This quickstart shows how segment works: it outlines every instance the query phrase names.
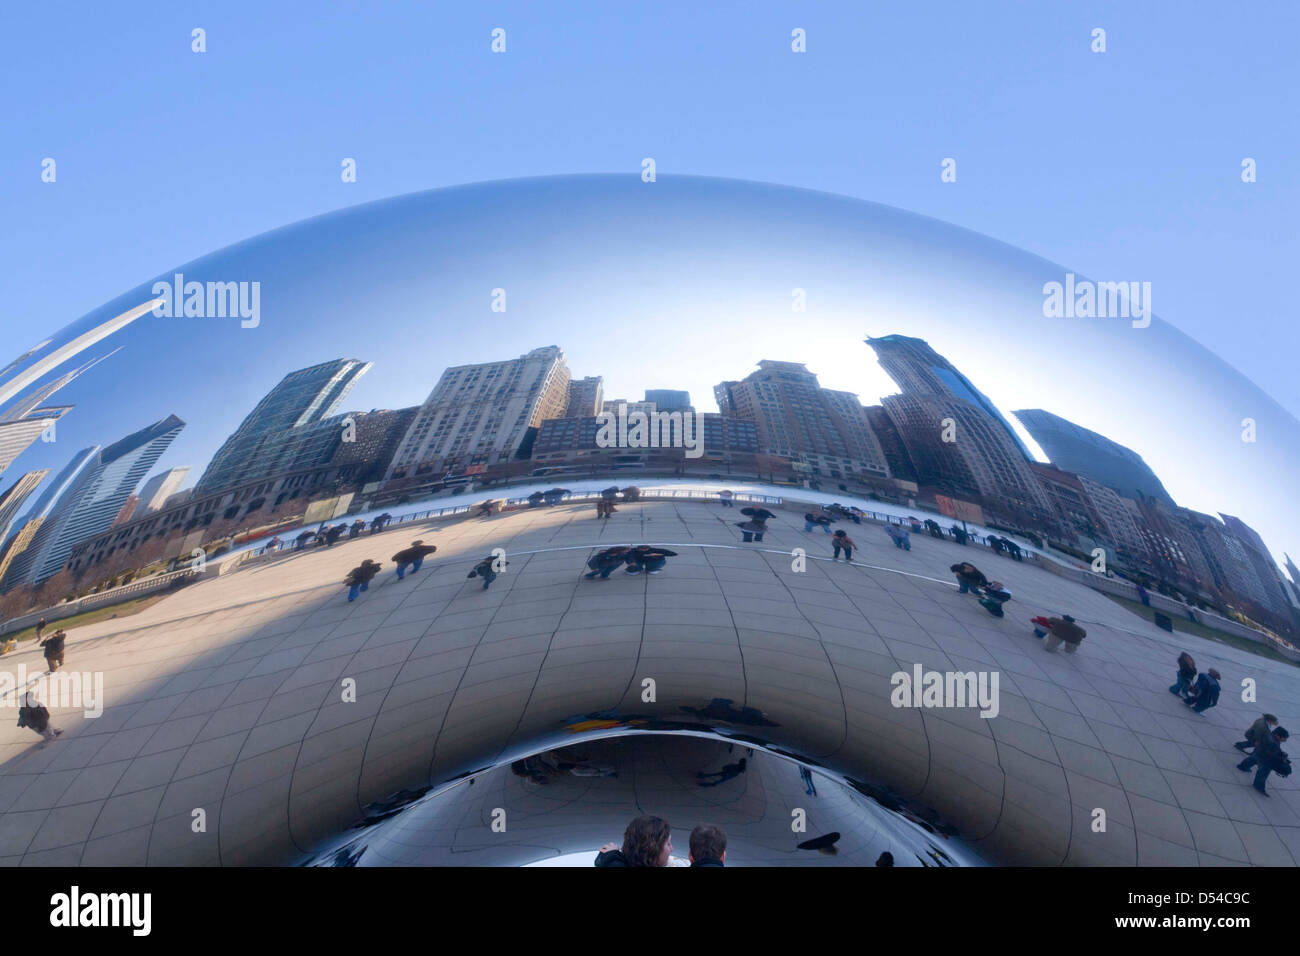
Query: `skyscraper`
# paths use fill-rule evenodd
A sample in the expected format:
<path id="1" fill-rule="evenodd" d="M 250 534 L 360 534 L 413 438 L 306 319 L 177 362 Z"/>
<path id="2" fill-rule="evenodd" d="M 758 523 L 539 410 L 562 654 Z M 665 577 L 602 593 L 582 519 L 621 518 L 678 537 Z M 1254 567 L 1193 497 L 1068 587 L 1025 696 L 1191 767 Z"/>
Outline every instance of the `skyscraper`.
<path id="1" fill-rule="evenodd" d="M 178 491 L 191 470 L 190 466 L 184 466 L 169 469 L 150 478 L 144 485 L 139 495 L 139 504 L 131 517 L 140 517 L 159 510 L 170 496 Z"/>
<path id="2" fill-rule="evenodd" d="M 721 415 L 755 422 L 761 452 L 803 463 L 812 475 L 833 478 L 846 478 L 858 475 L 889 477 L 885 455 L 869 423 L 867 413 L 854 394 L 822 388 L 816 376 L 801 363 L 762 360 L 758 370 L 741 381 L 722 382 L 714 388 Z"/>
<path id="3" fill-rule="evenodd" d="M 48 539 L 48 531 L 42 536 L 47 520 L 63 497 L 76 482 L 90 461 L 99 451 L 99 445 L 93 445 L 76 453 L 69 462 L 46 487 L 25 517 L 25 522 L 6 547 L 4 556 L 0 563 L 0 591 L 7 591 L 29 578 L 35 560 Z"/>
<path id="4" fill-rule="evenodd" d="M 1023 442 L 990 399 L 977 389 L 963 373 L 921 339 L 894 334 L 865 340 L 873 349 L 882 368 L 898 386 L 904 395 L 932 395 L 958 399 L 978 408 L 1003 430 L 1025 460 L 1032 460 L 1032 456 Z"/>
<path id="5" fill-rule="evenodd" d="M 1056 467 L 1084 476 L 1113 489 L 1123 496 L 1134 499 L 1153 498 L 1172 508 L 1175 503 L 1156 475 L 1136 452 L 1097 433 L 1041 409 L 1026 409 L 1013 412 Z"/>
<path id="6" fill-rule="evenodd" d="M 1244 546 L 1247 558 L 1260 583 L 1264 598 L 1260 603 L 1274 613 L 1287 614 L 1290 601 L 1282 582 L 1281 572 L 1264 542 L 1257 532 L 1239 518 L 1220 513 L 1226 527 Z"/>
<path id="7" fill-rule="evenodd" d="M 921 483 L 932 485 L 952 494 L 978 496 L 1003 504 L 1023 517 L 1054 525 L 1058 515 L 1031 465 L 1026 447 L 993 404 L 963 374 L 922 340 L 898 335 L 866 339 L 876 353 L 882 367 L 900 387 L 902 393 L 884 397 L 881 404 L 897 428 Z"/>
<path id="8" fill-rule="evenodd" d="M 185 425 L 175 414 L 169 416 L 127 436 L 95 453 L 61 496 L 37 536 L 45 536 L 33 560 L 30 577 L 31 583 L 37 584 L 59 572 L 73 545 L 108 528 L 143 478 Z"/>
<path id="9" fill-rule="evenodd" d="M 601 410 L 603 399 L 603 380 L 601 376 L 590 376 L 582 379 L 571 379 L 568 388 L 568 400 L 564 417 L 579 418 L 597 415 Z"/>
<path id="10" fill-rule="evenodd" d="M 540 424 L 546 419 L 563 417 L 568 406 L 570 374 L 562 350 L 556 346 L 539 347 L 515 359 L 448 368 L 420 408 L 399 445 L 387 478 L 411 477 L 415 474 L 497 464 L 527 457 Z"/>
<path id="11" fill-rule="evenodd" d="M 660 389 L 646 389 L 644 401 L 654 403 L 658 411 L 693 411 L 690 401 L 689 392 L 684 390 Z"/>
<path id="12" fill-rule="evenodd" d="M 371 363 L 352 359 L 339 359 L 292 372 L 284 377 L 257 405 L 217 451 L 196 485 L 196 493 L 206 493 L 236 484 L 255 474 L 264 474 L 278 466 L 278 460 L 295 436 L 329 418 L 358 381 L 371 367 Z"/>
<path id="13" fill-rule="evenodd" d="M 49 473 L 49 468 L 25 473 L 12 485 L 0 495 L 0 545 L 6 540 L 13 520 L 26 499 Z"/>

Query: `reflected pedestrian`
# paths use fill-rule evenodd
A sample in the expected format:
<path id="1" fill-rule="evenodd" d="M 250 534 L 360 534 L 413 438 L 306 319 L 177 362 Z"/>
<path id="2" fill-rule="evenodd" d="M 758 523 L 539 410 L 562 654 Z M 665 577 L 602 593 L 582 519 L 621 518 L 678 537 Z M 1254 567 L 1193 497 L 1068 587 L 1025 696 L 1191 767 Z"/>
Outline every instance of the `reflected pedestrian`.
<path id="1" fill-rule="evenodd" d="M 1190 695 L 1191 686 L 1197 675 L 1197 665 L 1189 653 L 1182 651 L 1177 660 L 1177 673 L 1175 683 L 1169 687 L 1169 692 L 1185 699 Z"/>
<path id="2" fill-rule="evenodd" d="M 487 590 L 498 574 L 509 562 L 494 556 L 489 556 L 478 563 L 467 575 L 467 579 L 478 577 L 482 578 L 483 582 L 482 590 Z"/>
<path id="3" fill-rule="evenodd" d="M 353 602 L 361 592 L 366 592 L 370 581 L 377 575 L 381 568 L 380 564 L 370 559 L 365 559 L 361 564 L 351 570 L 345 578 L 343 583 L 349 588 L 348 597 L 348 603 Z"/>
<path id="4" fill-rule="evenodd" d="M 667 557 L 676 556 L 676 552 L 657 546 L 639 545 L 630 549 L 626 557 L 628 567 L 625 573 L 634 575 L 644 571 L 649 574 L 659 574 L 666 565 Z"/>
<path id="5" fill-rule="evenodd" d="M 410 546 L 394 554 L 392 558 L 396 565 L 396 573 L 399 580 L 403 579 L 408 566 L 411 567 L 412 573 L 418 572 L 426 556 L 437 551 L 436 546 L 424 545 L 422 540 L 414 540 Z"/>
<path id="6" fill-rule="evenodd" d="M 53 673 L 64 664 L 66 633 L 63 629 L 58 629 L 50 636 L 40 642 L 49 671 Z"/>
<path id="7" fill-rule="evenodd" d="M 1200 674 L 1191 689 L 1191 696 L 1184 699 L 1184 703 L 1197 713 L 1202 713 L 1206 710 L 1217 705 L 1220 692 L 1220 674 L 1215 668 L 1210 668 L 1207 672 Z"/>
<path id="8" fill-rule="evenodd" d="M 851 563 L 853 550 L 856 546 L 855 542 L 850 538 L 844 530 L 837 530 L 832 534 L 833 561 L 838 561 L 841 551 L 843 551 L 847 562 Z"/>
<path id="9" fill-rule="evenodd" d="M 41 735 L 44 740 L 37 746 L 42 749 L 51 741 L 62 734 L 63 730 L 52 725 L 49 711 L 36 697 L 34 693 L 28 691 L 25 695 L 23 705 L 19 708 L 18 721 L 18 727 L 30 729 Z"/>
<path id="10" fill-rule="evenodd" d="M 1290 738 L 1285 728 L 1279 727 L 1261 736 L 1254 752 L 1237 765 L 1238 769 L 1247 772 L 1253 768 L 1257 769 L 1252 786 L 1263 795 L 1267 796 L 1265 783 L 1270 773 L 1275 772 L 1284 777 L 1290 776 L 1292 769 L 1288 755 L 1281 748 L 1281 744 Z"/>
<path id="11" fill-rule="evenodd" d="M 598 576 L 603 580 L 607 580 L 610 574 L 625 562 L 631 549 L 627 546 L 617 546 L 602 550 L 587 561 L 587 567 L 592 570 L 583 576 L 589 580 Z"/>
<path id="12" fill-rule="evenodd" d="M 1258 748 L 1261 739 L 1272 731 L 1272 728 L 1278 725 L 1278 718 L 1274 715 L 1266 713 L 1252 723 L 1245 733 L 1245 740 L 1234 743 L 1234 747 L 1244 752 Z"/>

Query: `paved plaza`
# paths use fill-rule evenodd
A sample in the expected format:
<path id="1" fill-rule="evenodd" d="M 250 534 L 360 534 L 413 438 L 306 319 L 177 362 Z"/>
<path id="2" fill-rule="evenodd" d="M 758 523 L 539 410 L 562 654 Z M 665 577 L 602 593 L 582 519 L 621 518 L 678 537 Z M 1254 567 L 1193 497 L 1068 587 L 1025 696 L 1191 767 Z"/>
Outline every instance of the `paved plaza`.
<path id="1" fill-rule="evenodd" d="M 831 561 L 828 535 L 804 532 L 799 512 L 779 510 L 762 545 L 741 544 L 737 510 L 699 502 L 622 502 L 611 519 L 597 520 L 593 505 L 563 505 L 388 531 L 324 549 L 277 556 L 189 586 L 135 615 L 71 630 L 65 670 L 104 673 L 106 704 L 102 717 L 55 709 L 63 736 L 41 750 L 37 734 L 16 727 L 16 707 L 0 725 L 0 862 L 54 865 L 235 865 L 293 863 L 356 820 L 369 803 L 480 770 L 597 712 L 679 719 L 722 699 L 763 713 L 762 725 L 731 728 L 839 774 L 886 786 L 912 806 L 933 809 L 991 862 L 1051 865 L 1293 865 L 1300 860 L 1300 798 L 1294 781 L 1272 777 L 1267 797 L 1253 791 L 1231 742 L 1265 709 L 1293 729 L 1300 721 L 1300 669 L 1222 644 L 1160 630 L 1092 590 L 982 548 L 915 535 L 911 552 L 896 550 L 879 526 L 842 524 L 861 547 L 852 566 Z M 892 707 L 890 675 L 918 664 L 931 671 L 997 671 L 1000 714 L 986 720 L 974 709 Z M 584 580 L 585 562 L 595 548 L 628 543 L 660 543 L 678 552 L 662 574 Z M 1221 703 L 1201 716 L 1167 692 L 1182 649 L 1223 674 Z M 947 567 L 965 558 L 1015 594 L 1004 619 L 995 619 L 955 587 Z M 1071 612 L 1089 631 L 1078 655 L 1050 653 L 1031 635 L 1030 616 Z M 398 582 L 389 557 L 416 537 L 439 547 L 421 571 Z M 370 591 L 350 605 L 340 581 L 364 557 L 385 562 Z M 487 592 L 465 575 L 494 548 L 504 548 L 510 565 Z M 0 669 L 44 671 L 37 648 L 29 644 L 0 660 Z M 1256 681 L 1258 703 L 1241 703 L 1242 679 Z M 806 571 L 791 570 L 794 548 L 808 549 Z M 654 680 L 655 703 L 641 701 L 645 679 Z M 1105 832 L 1093 829 L 1097 809 L 1105 811 Z"/>

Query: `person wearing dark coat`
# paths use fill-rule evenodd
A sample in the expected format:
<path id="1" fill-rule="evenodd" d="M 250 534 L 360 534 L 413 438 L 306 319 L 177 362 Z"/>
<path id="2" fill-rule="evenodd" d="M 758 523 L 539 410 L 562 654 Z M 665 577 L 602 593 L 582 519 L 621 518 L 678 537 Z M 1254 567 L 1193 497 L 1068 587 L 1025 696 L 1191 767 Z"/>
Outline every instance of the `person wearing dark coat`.
<path id="1" fill-rule="evenodd" d="M 927 530 L 932 537 L 943 538 L 944 534 L 939 524 L 931 519 L 926 519 L 924 523 Z"/>
<path id="2" fill-rule="evenodd" d="M 349 529 L 349 540 L 353 539 L 359 536 L 364 530 L 366 526 L 364 519 L 358 518 L 354 522 Z"/>
<path id="3" fill-rule="evenodd" d="M 323 536 L 327 547 L 332 547 L 342 536 L 347 530 L 347 524 L 341 523 L 331 527 L 325 531 Z"/>
<path id="4" fill-rule="evenodd" d="M 999 581 L 992 581 L 983 590 L 983 596 L 978 602 L 992 615 L 999 618 L 1004 617 L 1003 605 L 1011 599 L 1011 592 Z"/>
<path id="5" fill-rule="evenodd" d="M 477 564 L 467 575 L 467 579 L 478 577 L 482 578 L 483 582 L 482 590 L 487 590 L 492 582 L 496 579 L 500 570 L 504 569 L 508 562 L 504 560 L 500 560 L 495 556 L 489 556 Z"/>
<path id="6" fill-rule="evenodd" d="M 52 673 L 58 670 L 64 663 L 66 632 L 59 628 L 50 636 L 40 642 L 46 661 L 48 669 Z"/>
<path id="7" fill-rule="evenodd" d="M 362 564 L 352 569 L 345 578 L 343 583 L 349 587 L 348 602 L 353 602 L 361 592 L 368 591 L 369 582 L 377 575 L 381 568 L 380 564 L 370 559 L 364 559 Z"/>
<path id="8" fill-rule="evenodd" d="M 538 507 L 542 504 L 544 496 L 541 491 L 536 491 L 527 497 L 529 508 L 534 508 Z"/>
<path id="9" fill-rule="evenodd" d="M 979 590 L 988 584 L 986 577 L 974 566 L 968 562 L 962 562 L 951 566 L 949 570 L 955 574 L 959 588 L 959 593 L 963 594 L 970 593 L 979 594 Z"/>
<path id="10" fill-rule="evenodd" d="M 742 531 L 744 543 L 761 542 L 766 531 L 766 521 L 775 515 L 763 507 L 746 507 L 738 510 L 740 514 L 747 516 L 748 521 L 735 523 Z"/>
<path id="11" fill-rule="evenodd" d="M 690 835 L 689 848 L 689 858 L 691 867 L 725 867 L 726 848 L 727 842 L 725 832 L 715 824 L 700 824 L 695 827 Z"/>
<path id="12" fill-rule="evenodd" d="M 397 564 L 396 571 L 398 579 L 403 579 L 407 567 L 411 565 L 412 573 L 420 570 L 424 559 L 427 555 L 436 552 L 436 546 L 424 546 L 422 540 L 415 540 L 409 547 L 402 550 L 392 556 L 392 560 Z"/>
<path id="13" fill-rule="evenodd" d="M 1270 773 L 1275 772 L 1284 777 L 1289 776 L 1292 768 L 1289 758 L 1281 748 L 1281 744 L 1290 738 L 1285 728 L 1278 727 L 1258 738 L 1255 752 L 1244 759 L 1236 768 L 1245 772 L 1255 767 L 1256 773 L 1252 786 L 1259 792 L 1267 796 L 1265 782 Z"/>
<path id="14" fill-rule="evenodd" d="M 1054 651 L 1063 644 L 1066 653 L 1076 653 L 1081 642 L 1086 636 L 1086 630 L 1078 625 L 1073 617 L 1067 614 L 1060 617 L 1044 618 L 1040 617 L 1032 619 L 1035 626 L 1035 636 L 1044 640 L 1045 650 Z"/>
<path id="15" fill-rule="evenodd" d="M 44 630 L 47 625 L 46 619 L 42 617 L 37 623 L 36 628 L 35 635 L 38 640 L 41 638 Z"/>
<path id="16" fill-rule="evenodd" d="M 1217 704 L 1220 691 L 1219 679 L 1221 675 L 1214 668 L 1210 668 L 1207 672 L 1200 674 L 1192 688 L 1193 696 L 1185 699 L 1184 703 L 1196 712 L 1201 713 Z"/>
<path id="17" fill-rule="evenodd" d="M 1234 747 L 1244 752 L 1248 752 L 1248 748 L 1252 750 L 1258 747 L 1260 739 L 1271 732 L 1272 728 L 1278 726 L 1278 718 L 1274 715 L 1266 713 L 1254 721 L 1246 731 L 1244 740 L 1234 743 Z"/>
<path id="18" fill-rule="evenodd" d="M 1190 688 L 1197 675 L 1197 669 L 1194 659 L 1185 651 L 1179 654 L 1177 661 L 1178 670 L 1175 683 L 1169 687 L 1169 692 L 1185 699 L 1190 695 Z"/>
<path id="19" fill-rule="evenodd" d="M 555 487 L 543 493 L 544 500 L 548 506 L 553 506 L 558 504 L 570 490 L 566 488 Z"/>
<path id="20" fill-rule="evenodd" d="M 41 735 L 43 739 L 39 747 L 43 748 L 52 740 L 63 733 L 62 729 L 53 726 L 50 722 L 50 715 L 48 709 L 41 703 L 37 699 L 33 693 L 28 692 L 25 696 L 23 705 L 19 709 L 17 726 L 21 728 L 28 728 Z"/>
<path id="21" fill-rule="evenodd" d="M 602 550 L 587 561 L 587 567 L 592 570 L 583 577 L 590 579 L 598 576 L 605 581 L 613 571 L 625 563 L 631 549 L 626 546 L 617 546 Z"/>
<path id="22" fill-rule="evenodd" d="M 805 513 L 804 517 L 805 521 L 805 532 L 811 532 L 818 526 L 827 534 L 831 533 L 830 525 L 836 520 L 824 513 L 820 514 Z"/>
<path id="23" fill-rule="evenodd" d="M 676 552 L 657 546 L 640 545 L 630 549 L 626 559 L 628 566 L 626 573 L 631 574 L 637 574 L 643 571 L 649 574 L 659 574 L 665 566 L 668 557 L 676 556 Z"/>

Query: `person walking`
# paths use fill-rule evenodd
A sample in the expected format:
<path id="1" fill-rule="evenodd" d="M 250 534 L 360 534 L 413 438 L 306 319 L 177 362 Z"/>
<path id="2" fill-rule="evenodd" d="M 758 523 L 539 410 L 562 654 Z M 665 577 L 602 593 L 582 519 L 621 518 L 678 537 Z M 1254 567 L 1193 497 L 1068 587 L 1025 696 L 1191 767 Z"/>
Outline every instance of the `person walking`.
<path id="1" fill-rule="evenodd" d="M 347 526 L 344 522 L 327 529 L 324 534 L 324 538 L 327 548 L 332 547 L 343 535 L 347 530 Z"/>
<path id="2" fill-rule="evenodd" d="M 747 521 L 736 523 L 742 531 L 744 543 L 763 542 L 763 536 L 767 530 L 766 521 L 775 515 L 763 507 L 747 507 L 739 509 L 739 513 L 748 517 Z"/>
<path id="3" fill-rule="evenodd" d="M 896 548 L 910 551 L 910 534 L 908 530 L 900 525 L 886 524 L 884 530 L 893 542 Z"/>
<path id="4" fill-rule="evenodd" d="M 827 535 L 831 534 L 830 524 L 835 520 L 828 515 L 807 513 L 804 515 L 805 523 L 805 532 L 812 532 L 815 528 L 820 527 Z"/>
<path id="5" fill-rule="evenodd" d="M 1275 772 L 1284 777 L 1289 776 L 1292 768 L 1289 758 L 1281 748 L 1281 744 L 1290 738 L 1285 728 L 1278 727 L 1260 737 L 1254 753 L 1247 757 L 1236 768 L 1248 773 L 1254 767 L 1256 772 L 1252 787 L 1267 797 L 1265 782 L 1270 773 Z"/>
<path id="6" fill-rule="evenodd" d="M 51 741 L 62 734 L 63 730 L 52 725 L 49 711 L 36 697 L 34 693 L 28 692 L 25 696 L 23 705 L 19 708 L 18 721 L 18 727 L 31 729 L 42 736 L 43 740 L 38 746 L 42 749 Z"/>
<path id="7" fill-rule="evenodd" d="M 499 559 L 495 556 L 489 556 L 478 563 L 467 575 L 468 580 L 479 576 L 483 581 L 482 589 L 487 590 L 498 574 L 509 563 L 503 559 Z"/>
<path id="8" fill-rule="evenodd" d="M 1191 689 L 1193 695 L 1184 699 L 1184 703 L 1198 713 L 1202 713 L 1206 710 L 1217 705 L 1220 692 L 1220 674 L 1215 668 L 1210 668 L 1207 672 L 1200 674 Z"/>
<path id="9" fill-rule="evenodd" d="M 626 573 L 634 575 L 644 571 L 648 574 L 659 574 L 666 565 L 667 557 L 676 556 L 676 552 L 658 546 L 640 545 L 630 549 L 626 559 L 628 566 Z"/>
<path id="10" fill-rule="evenodd" d="M 833 561 L 838 561 L 841 551 L 843 551 L 847 562 L 851 563 L 853 550 L 856 546 L 855 542 L 848 536 L 846 531 L 842 530 L 837 530 L 832 534 Z"/>
<path id="11" fill-rule="evenodd" d="M 46 619 L 42 617 L 37 623 L 36 628 L 35 635 L 38 641 L 42 638 L 43 632 L 47 625 Z"/>
<path id="12" fill-rule="evenodd" d="M 350 527 L 348 536 L 349 540 L 354 539 L 362 534 L 366 526 L 365 519 L 357 518 Z"/>
<path id="13" fill-rule="evenodd" d="M 720 503 L 722 507 L 733 507 L 733 492 L 725 489 L 718 492 Z"/>
<path id="14" fill-rule="evenodd" d="M 414 540 L 410 546 L 394 554 L 392 558 L 396 565 L 396 573 L 399 580 L 403 579 L 409 565 L 413 573 L 417 572 L 421 567 L 426 556 L 437 551 L 437 547 L 424 545 L 422 540 Z"/>
<path id="15" fill-rule="evenodd" d="M 1037 638 L 1044 639 L 1044 649 L 1054 652 L 1063 645 L 1066 653 L 1076 653 L 1081 642 L 1086 636 L 1086 631 L 1078 625 L 1073 617 L 1067 614 L 1060 617 L 1045 618 L 1039 617 L 1032 620 L 1036 625 L 1034 633 Z"/>
<path id="16" fill-rule="evenodd" d="M 1197 668 L 1194 660 L 1188 652 L 1182 651 L 1177 660 L 1177 667 L 1176 682 L 1168 688 L 1170 693 L 1185 699 L 1190 695 L 1190 688 L 1197 675 Z"/>
<path id="17" fill-rule="evenodd" d="M 380 564 L 370 559 L 365 559 L 361 564 L 351 570 L 345 578 L 343 583 L 349 587 L 348 598 L 349 603 L 353 602 L 361 592 L 368 591 L 369 582 L 377 575 L 381 568 Z"/>
<path id="18" fill-rule="evenodd" d="M 617 546 L 602 550 L 587 561 L 587 567 L 592 570 L 583 576 L 589 580 L 598 576 L 603 580 L 607 580 L 611 573 L 626 562 L 631 549 L 627 546 Z"/>
<path id="19" fill-rule="evenodd" d="M 962 562 L 950 566 L 950 571 L 955 574 L 959 589 L 959 593 L 963 594 L 972 593 L 978 595 L 980 589 L 988 584 L 987 578 L 973 565 L 968 562 Z"/>
<path id="20" fill-rule="evenodd" d="M 40 642 L 40 646 L 44 649 L 44 655 L 48 669 L 52 673 L 64 664 L 66 633 L 63 629 L 58 629 L 51 635 Z"/>
<path id="21" fill-rule="evenodd" d="M 1267 734 L 1271 733 L 1273 727 L 1278 725 L 1278 718 L 1274 715 L 1266 713 L 1254 721 L 1245 732 L 1245 740 L 1233 743 L 1235 748 L 1244 752 L 1249 752 L 1247 748 L 1253 750 L 1258 748 L 1260 740 Z"/>
<path id="22" fill-rule="evenodd" d="M 544 496 L 541 491 L 536 491 L 528 496 L 527 500 L 529 508 L 534 508 L 538 507 L 542 504 Z"/>

